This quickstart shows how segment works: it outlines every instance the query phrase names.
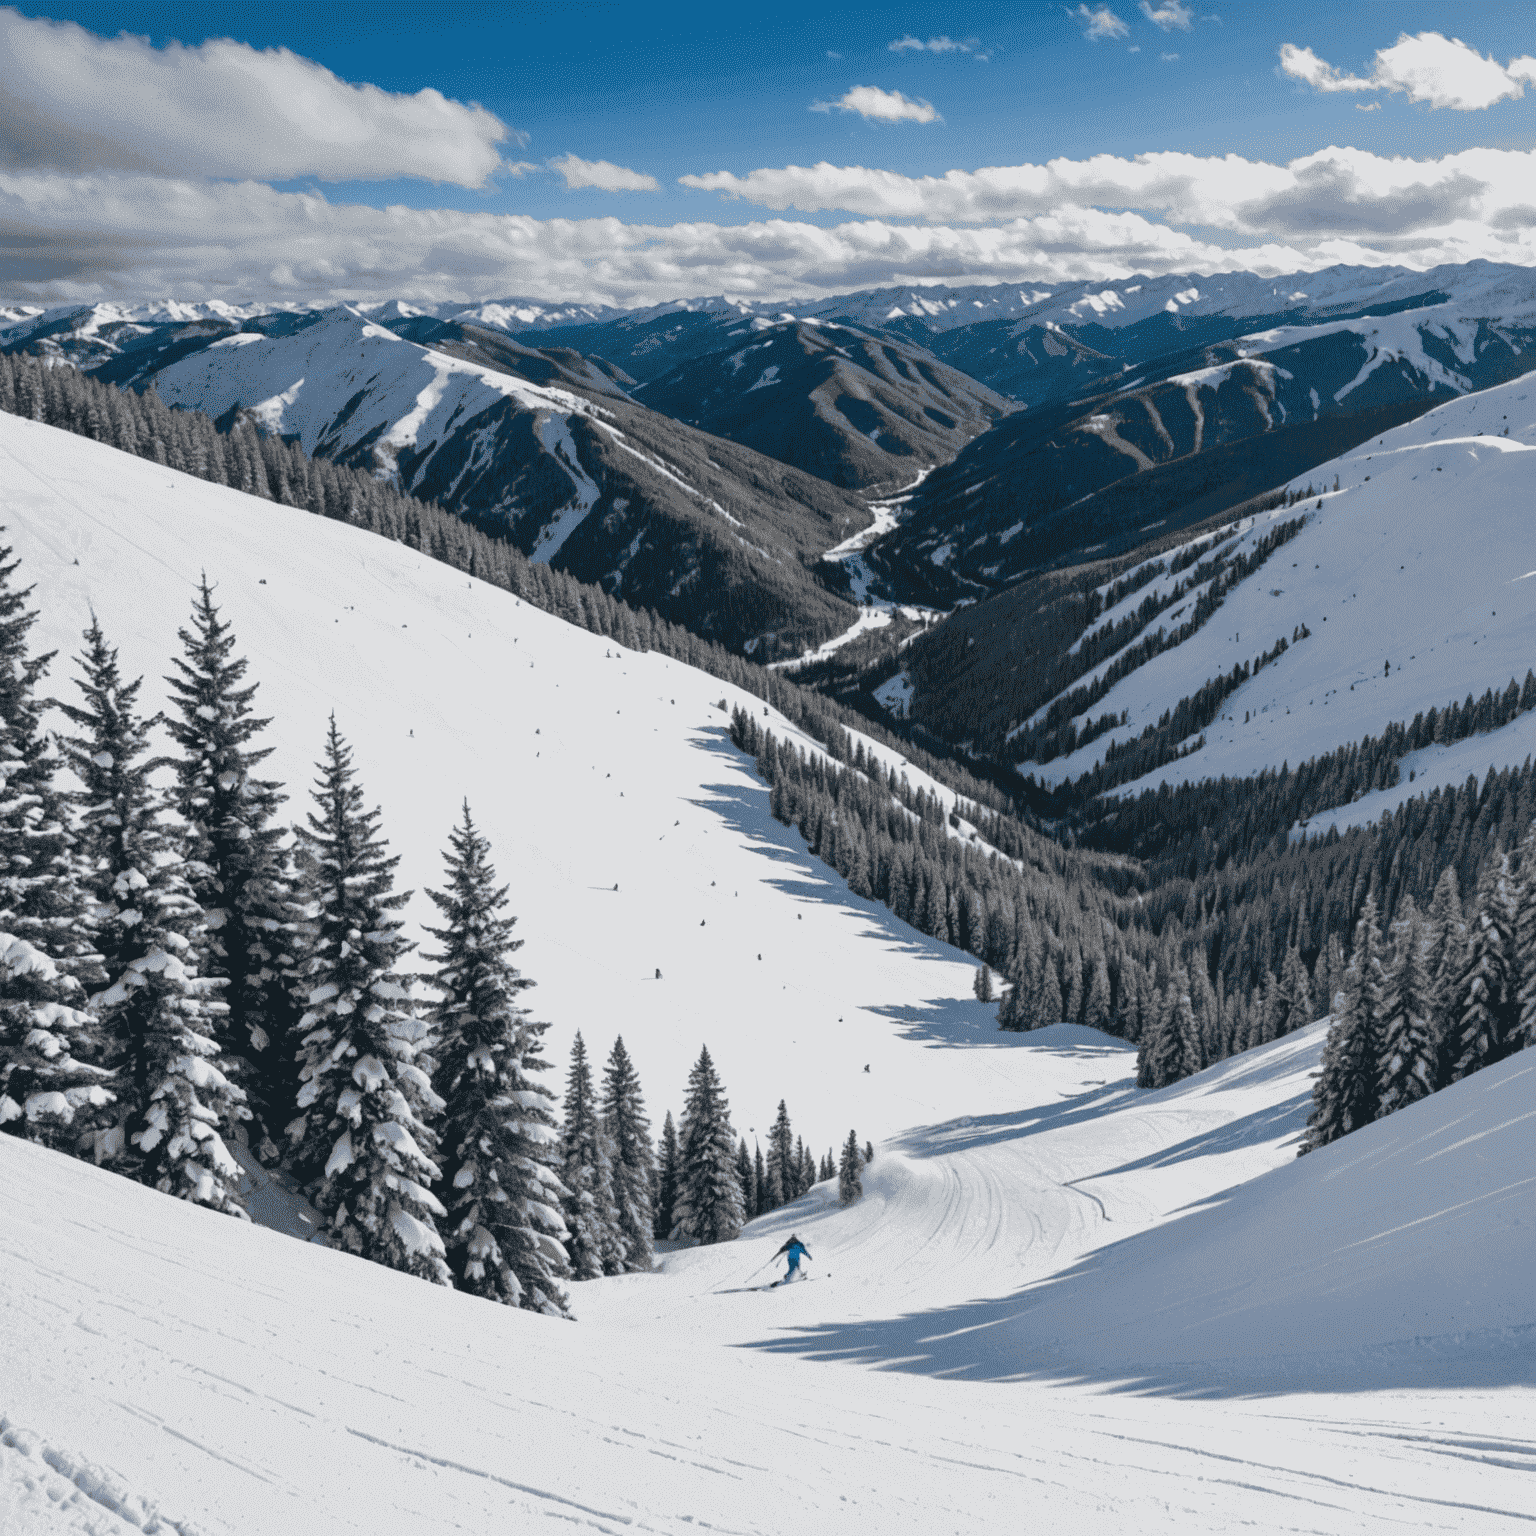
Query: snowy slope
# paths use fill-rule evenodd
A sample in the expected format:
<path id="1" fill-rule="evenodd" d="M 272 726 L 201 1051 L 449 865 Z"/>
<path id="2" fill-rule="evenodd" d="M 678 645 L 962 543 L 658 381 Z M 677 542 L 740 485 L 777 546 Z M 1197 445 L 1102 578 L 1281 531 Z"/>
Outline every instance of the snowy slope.
<path id="1" fill-rule="evenodd" d="M 45 616 L 37 642 L 70 652 L 92 603 L 153 704 L 198 570 L 207 569 L 273 716 L 271 770 L 299 793 L 334 708 L 411 886 L 434 880 L 444 833 L 467 793 L 498 852 L 557 1062 L 578 1026 L 598 1053 L 622 1029 L 658 1122 L 707 1039 L 742 1127 L 763 1127 L 781 1095 L 817 1149 L 855 1129 L 880 1143 L 861 1204 L 837 1212 L 822 1186 L 726 1247 L 669 1255 L 660 1273 L 580 1286 L 577 1326 L 495 1308 L 280 1235 L 216 1218 L 71 1160 L 0 1137 L 0 1530 L 117 1533 L 528 1529 L 549 1518 L 600 1530 L 971 1532 L 1030 1516 L 1071 1531 L 1513 1529 L 1527 1514 L 1532 1441 L 1529 1176 L 1536 1076 L 1521 1057 L 1297 1164 L 1292 1158 L 1322 1037 L 1320 1025 L 1152 1095 L 1135 1091 L 1127 1045 L 1070 1025 L 1009 1038 L 970 996 L 971 964 L 850 895 L 766 814 L 766 792 L 726 741 L 718 701 L 763 706 L 677 663 L 627 653 L 396 546 L 10 417 L 0 418 L 4 518 Z M 814 1253 L 813 1284 L 766 1293 L 743 1289 L 794 1226 Z M 1101 1393 L 1127 1379 L 1150 1397 Z"/>
<path id="2" fill-rule="evenodd" d="M 0 1528 L 39 1532 L 296 1532 L 527 1530 L 548 1519 L 596 1530 L 973 1532 L 1030 1520 L 1071 1532 L 1516 1530 L 1529 1520 L 1533 1364 L 1529 1200 L 1535 1073 L 1520 1057 L 1362 1134 L 1221 1195 L 1226 1185 L 1289 1153 L 1318 1040 L 1315 1029 L 1155 1095 L 1126 1090 L 1124 1047 L 1063 1026 L 1025 1043 L 1034 1081 L 1007 1116 L 967 1117 L 911 1134 L 877 1156 L 862 1203 L 817 1214 L 819 1190 L 727 1246 L 672 1257 L 661 1274 L 583 1285 L 577 1325 L 504 1310 L 172 1201 L 65 1157 L 0 1138 L 0 1400 Z M 742 1288 L 794 1223 L 815 1254 L 812 1283 L 766 1293 Z M 1206 1210 L 1148 1228 L 1174 1206 L 1215 1198 Z M 1086 1249 L 1118 1233 L 1131 1239 L 1079 1263 Z M 1309 1353 L 1342 1340 L 1321 1371 Z"/>
<path id="3" fill-rule="evenodd" d="M 259 708 L 273 717 L 271 773 L 289 784 L 292 815 L 301 815 L 330 711 L 355 745 L 360 776 L 402 861 L 400 883 L 417 891 L 409 918 L 436 920 L 422 889 L 439 881 L 446 834 L 467 794 L 511 885 L 524 966 L 560 1065 L 577 1028 L 602 1055 L 621 1031 L 639 1068 L 657 1126 L 666 1107 L 679 1110 L 687 1070 L 706 1041 L 719 1064 L 741 1130 L 766 1127 L 781 1095 L 818 1155 L 853 1124 L 875 1139 L 921 1120 L 1009 1106 L 1030 1069 L 970 993 L 975 960 L 914 933 L 807 855 L 799 835 L 769 818 L 766 789 L 728 741 L 728 709 L 741 703 L 781 737 L 804 740 L 756 699 L 675 661 L 625 651 L 407 549 L 351 528 L 221 489 L 38 424 L 0 415 L 2 515 L 43 612 L 36 646 L 60 652 L 48 686 L 67 695 L 81 631 L 93 606 L 131 673 L 145 673 L 145 709 L 161 707 L 164 673 L 200 571 L 206 570 L 260 685 Z M 943 1044 L 984 1040 L 985 1081 Z M 914 788 L 930 782 L 908 765 Z"/>
<path id="4" fill-rule="evenodd" d="M 1024 770 L 1054 784 L 1101 761 L 1106 742 L 1134 737 L 1180 700 L 1304 626 L 1312 632 L 1228 697 L 1220 719 L 1207 728 L 1205 748 L 1119 791 L 1298 763 L 1423 712 L 1522 679 L 1536 657 L 1536 590 L 1526 578 L 1536 567 L 1536 534 L 1530 515 L 1536 482 L 1536 386 L 1519 380 L 1448 404 L 1305 475 L 1291 489 L 1321 488 L 1323 495 L 1256 520 L 1237 547 L 1250 546 L 1276 523 L 1306 513 L 1305 529 L 1232 592 L 1202 630 L 1121 680 L 1089 713 L 1128 712 L 1129 723 L 1069 755 Z M 1472 770 L 1522 761 L 1531 748 L 1530 724 L 1523 717 L 1502 730 L 1423 754 L 1433 783 L 1460 782 Z M 1140 592 L 1097 622 L 1105 626 L 1142 600 Z M 1181 616 L 1177 607 L 1153 622 L 1172 626 Z M 1429 787 L 1420 773 L 1411 792 Z"/>

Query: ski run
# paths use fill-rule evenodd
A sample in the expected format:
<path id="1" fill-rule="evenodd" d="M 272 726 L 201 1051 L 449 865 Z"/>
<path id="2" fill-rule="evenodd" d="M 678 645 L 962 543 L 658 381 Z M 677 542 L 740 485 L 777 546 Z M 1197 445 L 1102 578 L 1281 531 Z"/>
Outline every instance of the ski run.
<path id="1" fill-rule="evenodd" d="M 578 1029 L 599 1061 L 622 1032 L 657 1127 L 707 1044 L 742 1134 L 762 1142 L 784 1097 L 816 1155 L 855 1128 L 876 1145 L 859 1200 L 844 1208 L 827 1182 L 718 1246 L 664 1253 L 656 1271 L 573 1285 L 574 1323 L 485 1303 L 264 1227 L 226 1219 L 10 1136 L 0 1143 L 0 1532 L 193 1534 L 528 1530 L 783 1532 L 1515 1531 L 1535 1520 L 1536 1052 L 1517 1055 L 1297 1160 L 1326 1025 L 1317 1024 L 1155 1092 L 1136 1090 L 1134 1047 L 1075 1025 L 1010 1036 L 971 991 L 976 962 L 857 897 L 768 812 L 768 792 L 727 736 L 732 707 L 799 742 L 756 698 L 660 655 L 628 652 L 395 543 L 201 482 L 27 420 L 0 415 L 2 517 L 41 616 L 32 649 L 59 652 L 48 687 L 61 696 L 93 612 L 158 710 L 177 631 L 205 574 L 259 685 L 269 777 L 285 782 L 298 815 L 333 713 L 399 864 L 409 937 L 437 918 L 424 890 L 442 885 L 441 849 L 466 797 L 496 852 L 552 1063 L 562 1067 Z M 1374 448 L 1334 504 L 1368 509 L 1400 473 L 1516 496 L 1530 436 L 1465 423 L 1432 439 L 1438 411 Z M 806 1240 L 814 1283 L 759 1291 L 791 1231 Z M 1506 681 L 1503 588 L 1489 602 L 1490 683 Z M 1451 689 L 1413 652 L 1404 684 L 1443 704 Z M 1382 599 L 1373 624 L 1424 601 L 1430 581 Z M 1501 409 L 1496 389 L 1444 410 Z M 1274 557 L 1300 570 L 1306 531 Z M 1453 590 L 1442 610 L 1485 597 Z M 1236 624 L 1235 595 L 1212 629 Z"/>

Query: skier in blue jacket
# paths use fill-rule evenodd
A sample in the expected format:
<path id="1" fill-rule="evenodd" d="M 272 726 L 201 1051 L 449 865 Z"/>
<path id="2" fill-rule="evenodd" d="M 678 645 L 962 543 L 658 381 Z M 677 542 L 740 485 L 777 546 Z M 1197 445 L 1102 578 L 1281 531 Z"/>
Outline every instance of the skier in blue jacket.
<path id="1" fill-rule="evenodd" d="M 788 1283 L 797 1277 L 801 1258 L 812 1258 L 808 1250 L 798 1237 L 793 1234 L 775 1256 L 788 1255 L 788 1270 L 784 1277 L 778 1284 Z"/>

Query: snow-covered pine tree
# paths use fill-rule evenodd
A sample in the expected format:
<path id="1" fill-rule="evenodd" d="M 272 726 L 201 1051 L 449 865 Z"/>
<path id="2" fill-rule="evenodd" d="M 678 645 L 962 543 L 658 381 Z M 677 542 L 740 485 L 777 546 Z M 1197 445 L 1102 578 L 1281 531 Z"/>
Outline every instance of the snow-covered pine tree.
<path id="1" fill-rule="evenodd" d="M 1430 1016 L 1431 988 L 1426 968 L 1424 924 L 1410 895 L 1404 901 L 1392 926 L 1395 943 L 1385 994 L 1380 1115 L 1389 1114 L 1434 1092 L 1438 1055 Z"/>
<path id="2" fill-rule="evenodd" d="M 740 1138 L 736 1156 L 736 1168 L 741 1186 L 744 1214 L 747 1221 L 751 1219 L 756 1207 L 756 1190 L 752 1157 L 746 1146 L 744 1138 Z"/>
<path id="3" fill-rule="evenodd" d="M 114 1101 L 111 1071 L 74 1058 L 73 1050 L 94 1047 L 97 1025 L 93 1015 L 63 1000 L 84 1001 L 77 979 L 64 973 L 50 956 L 13 934 L 0 931 L 0 1129 L 55 1150 L 77 1151 L 83 1135 L 105 1120 Z"/>
<path id="4" fill-rule="evenodd" d="M 653 1214 L 653 1233 L 657 1240 L 669 1239 L 672 1230 L 678 1186 L 679 1152 L 676 1130 L 671 1112 L 666 1111 L 657 1158 L 657 1189 Z"/>
<path id="5" fill-rule="evenodd" d="M 63 741 L 69 767 L 78 779 L 86 884 L 94 901 L 93 928 L 108 983 L 88 1004 L 98 1018 L 118 1101 L 117 1125 L 100 1140 L 102 1159 L 163 1192 L 245 1219 L 237 1190 L 239 1169 L 224 1142 L 245 1113 L 242 1092 L 226 1076 L 215 1036 L 220 984 L 199 974 L 203 915 L 183 872 L 178 835 L 167 823 L 165 796 L 151 783 L 147 741 L 153 724 L 136 713 L 141 679 L 124 683 L 116 655 L 93 616 L 80 662 L 84 706 L 60 706 L 80 733 Z"/>
<path id="6" fill-rule="evenodd" d="M 1455 868 L 1449 864 L 1437 879 L 1425 923 L 1425 964 L 1430 992 L 1430 1023 L 1438 1056 L 1434 1084 L 1436 1090 L 1450 1083 L 1460 1052 L 1456 989 L 1465 961 L 1467 932 Z"/>
<path id="7" fill-rule="evenodd" d="M 773 1210 L 796 1197 L 796 1171 L 793 1134 L 785 1101 L 781 1099 L 775 1121 L 768 1134 L 768 1148 L 766 1160 L 767 1182 L 764 1192 L 764 1210 Z"/>
<path id="8" fill-rule="evenodd" d="M 809 1189 L 813 1179 L 807 1177 L 808 1165 L 808 1156 L 801 1136 L 796 1136 L 792 1170 L 793 1198 L 797 1198 Z M 791 1180 L 786 1178 L 786 1193 Z"/>
<path id="9" fill-rule="evenodd" d="M 0 1128 L 58 1150 L 77 1151 L 85 1137 L 110 1119 L 109 1075 L 100 1064 L 101 1042 L 96 1018 L 86 1009 L 86 984 L 98 986 L 104 977 L 88 937 L 87 904 L 80 882 L 80 850 L 68 823 L 67 804 L 54 782 L 59 762 L 51 738 L 42 728 L 36 690 L 52 656 L 29 657 L 26 643 L 38 614 L 25 606 L 31 589 L 18 590 L 12 580 L 19 566 L 9 547 L 0 547 Z"/>
<path id="10" fill-rule="evenodd" d="M 873 1163 L 875 1155 L 872 1140 L 866 1140 L 864 1151 L 865 1165 L 867 1166 Z"/>
<path id="11" fill-rule="evenodd" d="M 845 1207 L 863 1195 L 862 1174 L 865 1164 L 855 1131 L 851 1130 L 843 1148 L 838 1171 L 840 1204 Z"/>
<path id="12" fill-rule="evenodd" d="M 702 1245 L 734 1240 L 743 1225 L 740 1184 L 736 1174 L 728 1102 L 706 1046 L 701 1048 L 701 1054 L 691 1072 L 680 1134 L 678 1195 L 674 1216 L 673 1237 L 682 1240 L 692 1239 Z"/>
<path id="13" fill-rule="evenodd" d="M 1187 975 L 1181 969 L 1172 976 L 1163 995 L 1159 1015 L 1152 1029 L 1145 1034 L 1139 1048 L 1138 1087 L 1159 1088 L 1178 1081 L 1201 1069 L 1200 1045 L 1190 997 Z"/>
<path id="14" fill-rule="evenodd" d="M 614 1199 L 610 1150 L 601 1123 L 584 1039 L 578 1030 L 573 1045 L 567 1080 L 561 1148 L 561 1177 L 567 1193 L 563 1204 L 568 1234 L 566 1246 L 574 1279 L 585 1280 L 623 1272 L 625 1254 Z"/>
<path id="15" fill-rule="evenodd" d="M 624 1245 L 623 1267 L 630 1272 L 649 1273 L 654 1266 L 653 1223 L 650 1188 L 653 1156 L 649 1125 L 639 1078 L 620 1036 L 615 1041 L 604 1073 L 602 1123 L 612 1155 L 613 1200 L 617 1209 L 618 1231 Z"/>
<path id="16" fill-rule="evenodd" d="M 446 1104 L 441 1117 L 441 1199 L 449 1214 L 443 1225 L 447 1263 L 459 1288 L 495 1301 L 553 1315 L 564 1315 L 568 1298 L 559 1281 L 569 1273 L 561 1202 L 565 1192 L 557 1172 L 560 1137 L 552 1107 L 554 1096 L 539 1078 L 548 1066 L 539 1053 L 546 1025 L 533 1021 L 517 999 L 532 983 L 515 969 L 510 958 L 523 942 L 511 937 L 516 919 L 506 914 L 507 887 L 497 885 L 488 840 L 477 830 L 466 802 L 461 823 L 450 832 L 446 890 L 427 892 L 442 916 L 443 926 L 427 930 L 443 947 L 428 978 L 441 997 L 432 1012 L 438 1088 Z"/>
<path id="17" fill-rule="evenodd" d="M 1521 844 L 1519 873 L 1515 893 L 1515 954 L 1518 982 L 1517 1009 L 1511 1046 L 1515 1050 L 1536 1046 L 1536 824 L 1532 825 Z"/>
<path id="18" fill-rule="evenodd" d="M 286 797 L 279 783 L 257 777 L 254 771 L 272 751 L 252 744 L 269 722 L 252 714 L 257 685 L 243 683 L 249 662 L 236 655 L 232 627 L 221 618 L 205 575 L 193 604 L 191 626 L 177 631 L 183 654 L 172 659 L 175 672 L 166 679 L 176 713 L 168 729 L 177 746 L 175 807 L 187 827 L 187 874 L 208 922 L 205 969 L 226 983 L 220 995 L 228 1010 L 220 1024 L 220 1043 L 248 1097 L 254 1120 L 254 1139 L 264 1161 L 276 1160 L 297 1090 L 293 1028 L 297 1015 L 290 988 L 293 882 L 283 828 L 272 823 Z"/>
<path id="19" fill-rule="evenodd" d="M 766 1167 L 763 1153 L 760 1144 L 754 1148 L 754 1180 L 755 1206 L 747 1213 L 749 1218 L 766 1213 L 769 1208 L 766 1203 L 768 1185 Z"/>
<path id="20" fill-rule="evenodd" d="M 1293 945 L 1288 949 L 1282 966 L 1280 990 L 1285 1009 L 1280 1025 L 1281 1035 L 1289 1034 L 1313 1022 L 1314 1014 L 1311 984 L 1298 948 Z"/>
<path id="21" fill-rule="evenodd" d="M 1356 926 L 1353 950 L 1342 990 L 1342 1002 L 1329 1029 L 1313 1094 L 1314 1101 L 1298 1156 L 1317 1149 L 1376 1119 L 1381 1099 L 1384 994 L 1386 987 L 1375 898 L 1368 896 Z"/>
<path id="22" fill-rule="evenodd" d="M 1476 889 L 1464 963 L 1454 994 L 1457 1005 L 1460 1051 L 1453 1070 L 1456 1081 L 1511 1054 L 1519 1010 L 1514 903 L 1507 855 L 1497 854 L 1487 860 Z"/>
<path id="23" fill-rule="evenodd" d="M 431 1155 L 434 1137 L 424 1117 L 443 1108 L 417 1058 L 426 1032 L 413 1010 L 401 963 L 411 948 L 395 914 L 410 896 L 392 889 L 398 858 L 389 855 L 379 829 L 381 812 L 366 809 L 349 750 L 332 715 L 306 826 L 298 827 L 303 877 L 297 975 L 308 1008 L 298 1022 L 298 1113 L 287 1129 L 296 1170 L 312 1186 L 311 1199 L 328 1221 L 331 1242 L 338 1248 L 438 1284 L 452 1284 L 437 1220 L 447 1214 L 430 1186 L 442 1176 Z"/>
<path id="24" fill-rule="evenodd" d="M 837 1163 L 833 1151 L 830 1147 L 821 1162 L 818 1171 L 818 1183 L 837 1176 Z"/>
<path id="25" fill-rule="evenodd" d="M 974 973 L 973 986 L 973 991 L 977 1000 L 983 1003 L 991 1003 L 994 999 L 993 978 L 988 966 L 984 964 Z"/>

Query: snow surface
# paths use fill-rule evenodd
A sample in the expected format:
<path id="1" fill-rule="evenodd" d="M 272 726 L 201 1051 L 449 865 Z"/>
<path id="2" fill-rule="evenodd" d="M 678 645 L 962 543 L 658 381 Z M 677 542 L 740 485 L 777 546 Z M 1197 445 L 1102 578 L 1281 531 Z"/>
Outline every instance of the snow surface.
<path id="1" fill-rule="evenodd" d="M 1134 1090 L 1132 1048 L 1075 1025 L 1004 1037 L 969 991 L 972 963 L 856 898 L 766 814 L 766 792 L 726 741 L 717 702 L 762 705 L 674 662 L 627 653 L 394 544 L 190 479 L 34 423 L 0 416 L 6 522 L 45 616 L 37 642 L 72 652 L 91 602 L 153 704 L 199 570 L 207 569 L 273 716 L 271 769 L 300 794 L 333 707 L 411 885 L 437 878 L 439 847 L 466 791 L 496 848 L 557 1062 L 578 1025 L 598 1053 L 622 1027 L 658 1123 L 703 1039 L 720 1064 L 740 1128 L 763 1127 L 781 1095 L 817 1150 L 854 1128 L 880 1143 L 859 1204 L 841 1212 L 824 1185 L 727 1246 L 667 1254 L 656 1273 L 579 1286 L 574 1325 L 490 1306 L 260 1227 L 227 1221 L 56 1154 L 0 1137 L 0 1531 L 56 1533 L 522 1531 L 551 1520 L 595 1530 L 971 1532 L 1031 1522 L 1074 1532 L 1511 1530 L 1528 1526 L 1533 1443 L 1536 1054 L 1521 1056 L 1297 1163 L 1321 1024 L 1154 1094 Z M 768 1292 L 750 1290 L 791 1228 L 810 1246 L 812 1284 Z"/>
<path id="2" fill-rule="evenodd" d="M 1148 787 L 1296 764 L 1426 711 L 1504 687 L 1536 664 L 1536 402 L 1536 384 L 1524 378 L 1447 404 L 1297 478 L 1288 489 L 1325 488 L 1323 494 L 1258 517 L 1228 550 L 1235 555 L 1282 522 L 1305 514 L 1307 526 L 1234 591 L 1199 633 L 1126 676 L 1088 714 L 1129 712 L 1129 724 L 1043 766 L 1019 764 L 1049 784 L 1076 776 L 1101 761 L 1108 742 L 1133 738 L 1181 699 L 1305 625 L 1311 632 L 1227 698 L 1221 717 L 1205 730 L 1205 747 L 1117 791 L 1133 795 Z M 1536 742 L 1528 716 L 1502 729 L 1415 756 L 1392 800 L 1523 760 Z M 1151 587 L 1126 599 L 1116 614 L 1134 609 Z M 1178 605 L 1150 626 L 1174 624 Z M 1313 818 L 1312 830 L 1325 830 L 1331 818 Z"/>

